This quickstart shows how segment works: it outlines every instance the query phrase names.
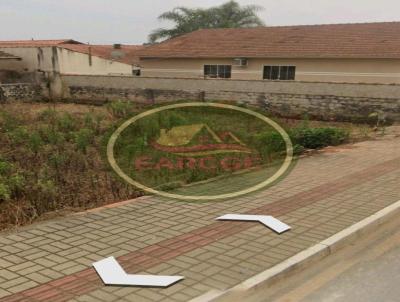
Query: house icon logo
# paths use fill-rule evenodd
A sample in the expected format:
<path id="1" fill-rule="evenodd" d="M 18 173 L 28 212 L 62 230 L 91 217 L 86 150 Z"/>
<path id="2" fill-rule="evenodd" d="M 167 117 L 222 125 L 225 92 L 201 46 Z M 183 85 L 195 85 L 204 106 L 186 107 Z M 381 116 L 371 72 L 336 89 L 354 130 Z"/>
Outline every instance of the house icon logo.
<path id="1" fill-rule="evenodd" d="M 195 124 L 193 125 L 177 126 L 168 130 L 164 129 L 160 129 L 160 135 L 158 139 L 152 143 L 153 147 L 158 150 L 182 156 L 193 156 L 193 157 L 227 153 L 245 153 L 249 154 L 253 151 L 249 148 L 236 136 L 232 132 L 228 131 L 217 133 L 212 130 L 207 124 Z"/>
<path id="2" fill-rule="evenodd" d="M 107 158 L 111 166 L 121 179 L 143 191 L 169 198 L 187 201 L 209 201 L 232 198 L 253 192 L 275 183 L 284 176 L 292 162 L 293 148 L 289 136 L 281 126 L 263 114 L 246 108 L 220 103 L 191 102 L 165 105 L 145 111 L 125 121 L 111 136 L 107 146 Z"/>

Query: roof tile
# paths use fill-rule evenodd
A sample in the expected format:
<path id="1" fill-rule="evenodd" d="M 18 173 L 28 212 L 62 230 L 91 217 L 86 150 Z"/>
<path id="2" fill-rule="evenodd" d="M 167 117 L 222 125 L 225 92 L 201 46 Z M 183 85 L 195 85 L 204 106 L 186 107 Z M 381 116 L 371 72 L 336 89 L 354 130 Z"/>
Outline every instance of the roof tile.
<path id="1" fill-rule="evenodd" d="M 144 48 L 144 46 L 138 45 L 121 45 L 121 49 L 116 49 L 111 45 L 98 45 L 76 44 L 62 44 L 64 45 L 59 45 L 59 47 L 73 51 L 83 53 L 88 55 L 90 51 L 93 56 L 101 57 L 105 59 L 112 60 L 132 65 L 139 63 L 139 58 L 137 54 L 138 51 Z"/>
<path id="2" fill-rule="evenodd" d="M 238 57 L 255 58 L 259 57 L 268 58 L 400 58 L 400 22 L 337 24 L 317 25 L 283 26 L 231 29 L 206 29 L 200 30 L 150 46 L 138 52 L 140 58 L 212 58 Z"/>
<path id="3" fill-rule="evenodd" d="M 83 44 L 79 42 L 71 39 L 59 39 L 57 40 L 26 40 L 4 41 L 0 41 L 0 47 L 49 47 L 56 46 L 64 44 Z"/>

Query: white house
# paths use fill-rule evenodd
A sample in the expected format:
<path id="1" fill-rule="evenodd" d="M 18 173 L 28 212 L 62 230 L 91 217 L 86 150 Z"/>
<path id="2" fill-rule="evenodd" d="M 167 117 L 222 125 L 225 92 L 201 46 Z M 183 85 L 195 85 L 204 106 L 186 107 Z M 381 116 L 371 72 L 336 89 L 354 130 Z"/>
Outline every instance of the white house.
<path id="1" fill-rule="evenodd" d="M 10 62 L 4 67 L 0 66 L 0 69 L 5 69 L 26 72 L 41 72 L 50 74 L 54 73 L 63 74 L 96 75 L 116 75 L 131 76 L 138 73 L 138 64 L 139 60 L 136 56 L 136 51 L 142 48 L 143 46 L 130 45 L 128 46 L 116 44 L 117 45 L 90 45 L 81 43 L 70 39 L 64 40 L 35 40 L 13 41 L 0 41 L 0 50 L 14 56 L 21 60 Z"/>

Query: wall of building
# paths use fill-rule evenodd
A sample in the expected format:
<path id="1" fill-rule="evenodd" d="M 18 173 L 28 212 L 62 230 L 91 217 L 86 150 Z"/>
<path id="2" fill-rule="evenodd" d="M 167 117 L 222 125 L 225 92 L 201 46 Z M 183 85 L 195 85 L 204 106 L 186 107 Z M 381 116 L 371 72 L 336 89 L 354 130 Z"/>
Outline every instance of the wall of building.
<path id="1" fill-rule="evenodd" d="M 285 65 L 296 66 L 296 81 L 302 81 L 364 83 L 400 83 L 400 60 L 380 59 L 274 59 L 248 59 L 248 65 L 243 67 L 235 66 L 232 67 L 232 79 L 255 80 L 263 80 L 263 66 L 268 65 Z M 146 77 L 162 77 L 203 78 L 203 71 L 204 65 L 214 64 L 229 65 L 233 64 L 233 59 L 145 59 L 141 61 L 142 71 L 142 75 Z"/>
<path id="2" fill-rule="evenodd" d="M 0 50 L 16 55 L 22 58 L 21 63 L 18 68 L 27 72 L 31 72 L 39 70 L 49 73 L 75 74 L 92 75 L 132 75 L 132 65 L 122 63 L 93 56 L 89 60 L 89 55 L 57 47 L 0 47 Z"/>
<path id="3" fill-rule="evenodd" d="M 8 59 L 0 59 L 0 71 L 12 70 L 15 71 L 19 72 L 23 71 L 24 67 L 23 69 L 24 63 L 23 64 L 22 60 Z"/>
<path id="4" fill-rule="evenodd" d="M 123 75 L 132 76 L 132 66 L 128 64 L 121 63 L 116 61 L 109 60 L 94 56 L 92 56 L 90 61 L 89 55 L 61 48 L 57 48 L 59 61 L 60 65 L 60 73 L 65 74 L 73 74 L 96 75 Z"/>
<path id="5" fill-rule="evenodd" d="M 16 83 L 14 84 L 0 84 L 0 102 L 19 100 L 22 101 L 28 101 L 43 100 L 48 97 L 46 89 L 41 85 L 26 83 Z"/>
<path id="6" fill-rule="evenodd" d="M 34 72 L 24 72 L 12 70 L 2 70 L 0 67 L 0 84 L 19 83 L 36 83 L 34 84 L 40 83 L 44 80 L 42 74 Z"/>
<path id="7" fill-rule="evenodd" d="M 21 64 L 20 68 L 27 72 L 34 72 L 40 70 L 47 72 L 54 72 L 58 71 L 58 66 L 56 58 L 53 59 L 54 53 L 52 47 L 0 47 L 0 50 L 4 51 L 22 58 Z"/>
<path id="8" fill-rule="evenodd" d="M 400 85 L 366 84 L 330 83 L 290 82 L 274 82 L 238 80 L 173 79 L 167 78 L 151 78 L 96 76 L 81 76 L 63 75 L 61 79 L 62 85 L 61 97 L 71 100 L 98 103 L 111 100 L 122 99 L 148 103 L 152 103 L 182 100 L 195 101 L 211 101 L 215 100 L 226 101 L 245 102 L 260 105 L 277 114 L 288 117 L 300 117 L 305 114 L 322 119 L 365 120 L 370 113 L 378 111 L 385 112 L 388 118 L 400 121 Z"/>

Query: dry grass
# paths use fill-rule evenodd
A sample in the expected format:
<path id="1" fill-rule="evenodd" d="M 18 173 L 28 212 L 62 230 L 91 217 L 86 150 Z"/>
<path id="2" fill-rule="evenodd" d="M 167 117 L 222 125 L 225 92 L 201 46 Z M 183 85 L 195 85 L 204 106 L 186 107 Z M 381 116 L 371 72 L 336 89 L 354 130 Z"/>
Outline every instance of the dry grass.
<path id="1" fill-rule="evenodd" d="M 137 197 L 142 194 L 118 179 L 110 169 L 104 157 L 105 146 L 108 132 L 120 121 L 104 107 L 70 104 L 43 104 L 13 103 L 0 105 L 0 229 L 29 223 L 47 213 L 56 212 L 72 211 L 91 208 L 114 202 Z"/>
<path id="2" fill-rule="evenodd" d="M 68 212 L 92 208 L 136 197 L 143 194 L 119 179 L 110 169 L 104 155 L 108 137 L 119 123 L 139 109 L 131 105 L 114 107 L 58 103 L 53 104 L 13 102 L 0 105 L 0 229 L 26 224 L 44 217 L 51 217 Z M 356 125 L 349 123 L 306 121 L 310 127 L 325 127 L 329 126 L 347 129 L 352 135 L 353 140 L 367 139 L 374 135 L 370 127 L 366 125 Z M 297 127 L 305 123 L 305 121 L 286 119 L 280 119 L 281 123 L 290 128 Z"/>

